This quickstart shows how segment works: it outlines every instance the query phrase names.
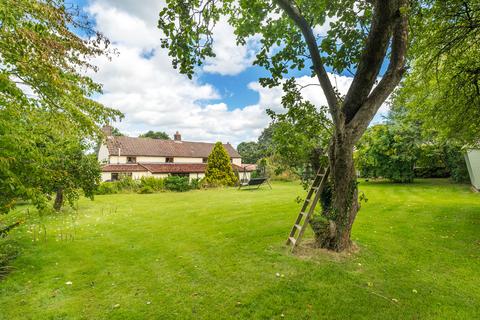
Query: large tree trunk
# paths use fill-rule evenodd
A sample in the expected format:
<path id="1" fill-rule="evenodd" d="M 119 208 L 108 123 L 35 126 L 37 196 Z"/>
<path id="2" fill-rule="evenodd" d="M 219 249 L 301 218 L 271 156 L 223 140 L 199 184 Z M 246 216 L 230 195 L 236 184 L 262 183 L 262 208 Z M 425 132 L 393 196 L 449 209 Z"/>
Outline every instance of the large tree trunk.
<path id="1" fill-rule="evenodd" d="M 322 196 L 331 198 L 327 202 L 329 203 L 328 207 L 323 207 L 322 216 L 320 220 L 316 219 L 312 225 L 315 233 L 316 241 L 318 246 L 331 250 L 342 251 L 350 247 L 351 243 L 350 237 L 353 224 L 359 209 L 357 184 L 353 156 L 353 145 L 351 140 L 343 133 L 337 133 L 330 148 L 329 153 L 331 189 L 326 191 Z"/>
<path id="2" fill-rule="evenodd" d="M 60 211 L 61 207 L 62 208 L 64 200 L 63 189 L 61 188 L 59 188 L 56 193 L 56 197 L 55 199 L 54 206 L 53 206 L 56 211 Z"/>

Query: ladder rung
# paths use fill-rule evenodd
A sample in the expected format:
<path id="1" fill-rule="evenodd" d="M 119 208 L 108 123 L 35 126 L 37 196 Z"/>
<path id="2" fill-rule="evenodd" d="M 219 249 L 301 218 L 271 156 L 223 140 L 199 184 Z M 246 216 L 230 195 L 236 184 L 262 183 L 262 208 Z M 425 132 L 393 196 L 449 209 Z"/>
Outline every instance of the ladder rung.
<path id="1" fill-rule="evenodd" d="M 298 229 L 301 230 L 302 226 L 298 224 L 293 225 Z"/>
<path id="2" fill-rule="evenodd" d="M 307 213 L 303 212 L 300 212 L 299 215 L 305 215 Z"/>
<path id="3" fill-rule="evenodd" d="M 289 240 L 294 246 L 296 242 L 296 239 L 293 237 L 289 237 Z"/>

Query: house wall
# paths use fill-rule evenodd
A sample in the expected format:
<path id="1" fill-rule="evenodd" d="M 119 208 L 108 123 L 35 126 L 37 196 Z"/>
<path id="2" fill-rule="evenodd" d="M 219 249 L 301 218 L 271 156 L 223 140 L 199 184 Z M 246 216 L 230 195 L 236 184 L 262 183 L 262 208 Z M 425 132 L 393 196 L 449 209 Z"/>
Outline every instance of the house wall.
<path id="1" fill-rule="evenodd" d="M 152 174 L 153 177 L 158 178 L 165 178 L 169 176 L 169 175 L 165 173 L 162 173 L 158 174 Z"/>
<path id="2" fill-rule="evenodd" d="M 199 178 L 197 179 L 201 179 L 205 177 L 205 174 L 203 173 L 190 173 L 189 176 L 189 180 L 195 179 Z"/>
<path id="3" fill-rule="evenodd" d="M 179 157 L 174 157 L 174 163 L 203 163 L 203 158 L 197 158 Z"/>
<path id="4" fill-rule="evenodd" d="M 126 156 L 122 156 L 118 157 L 119 156 L 112 156 L 111 154 L 110 159 L 110 164 L 123 164 L 127 163 L 127 158 Z"/>
<path id="5" fill-rule="evenodd" d="M 142 156 L 137 156 L 136 158 L 136 162 L 141 163 L 163 163 L 167 160 L 166 159 L 165 157 Z"/>
<path id="6" fill-rule="evenodd" d="M 101 175 L 101 180 L 102 182 L 106 181 L 111 180 L 111 172 L 102 172 Z"/>
<path id="7" fill-rule="evenodd" d="M 97 158 L 100 163 L 108 163 L 109 159 L 109 154 L 108 149 L 106 145 L 107 144 L 102 143 L 100 146 L 98 153 Z"/>
<path id="8" fill-rule="evenodd" d="M 233 164 L 238 165 L 240 166 L 242 163 L 241 158 L 233 158 L 232 161 Z"/>
<path id="9" fill-rule="evenodd" d="M 472 185 L 475 189 L 480 190 L 480 149 L 475 149 L 471 150 L 468 150 L 465 156 L 465 158 L 470 177 L 470 178 Z"/>
<path id="10" fill-rule="evenodd" d="M 147 177 L 152 176 L 152 173 L 147 171 L 143 172 L 132 172 L 132 179 L 141 179 L 143 177 Z"/>

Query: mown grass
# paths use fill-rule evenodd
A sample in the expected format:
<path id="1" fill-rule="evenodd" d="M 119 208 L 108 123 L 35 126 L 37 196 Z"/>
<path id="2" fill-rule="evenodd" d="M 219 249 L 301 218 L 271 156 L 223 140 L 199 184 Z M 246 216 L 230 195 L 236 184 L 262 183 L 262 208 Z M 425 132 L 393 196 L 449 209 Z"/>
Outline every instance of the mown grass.
<path id="1" fill-rule="evenodd" d="M 468 187 L 449 184 L 443 180 L 425 180 L 409 185 L 399 185 L 380 182 L 362 182 L 360 187 L 369 200 L 362 206 L 353 231 L 353 238 L 359 246 L 359 252 L 339 256 L 311 250 L 300 256 L 290 254 L 283 244 L 299 206 L 293 199 L 304 194 L 296 183 L 275 183 L 272 190 L 242 191 L 231 189 L 143 195 L 133 194 L 98 196 L 95 201 L 81 200 L 77 214 L 38 218 L 37 225 L 45 225 L 46 236 L 26 224 L 12 234 L 24 248 L 22 254 L 14 263 L 14 271 L 0 282 L 0 319 L 480 319 L 480 194 L 471 193 Z"/>

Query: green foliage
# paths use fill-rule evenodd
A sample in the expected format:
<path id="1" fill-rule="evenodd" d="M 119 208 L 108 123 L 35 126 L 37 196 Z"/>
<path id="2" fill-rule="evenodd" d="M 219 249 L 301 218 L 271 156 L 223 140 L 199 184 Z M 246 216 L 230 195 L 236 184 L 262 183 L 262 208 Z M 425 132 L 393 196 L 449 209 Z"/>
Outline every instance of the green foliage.
<path id="1" fill-rule="evenodd" d="M 166 190 L 172 191 L 183 192 L 188 191 L 190 188 L 189 179 L 188 177 L 176 176 L 170 176 L 166 178 L 165 177 L 164 185 Z"/>
<path id="2" fill-rule="evenodd" d="M 191 179 L 190 184 L 190 189 L 201 189 L 204 184 L 204 181 L 206 181 L 202 178 L 193 178 L 195 179 Z"/>
<path id="3" fill-rule="evenodd" d="M 121 116 L 120 112 L 106 107 L 90 98 L 101 91 L 101 87 L 84 74 L 86 70 L 96 70 L 90 61 L 95 57 L 105 54 L 108 41 L 92 31 L 90 23 L 84 19 L 70 6 L 65 6 L 63 1 L 4 0 L 0 2 L 0 143 L 0 212 L 5 213 L 12 209 L 18 201 L 29 200 L 39 208 L 45 208 L 52 193 L 62 188 L 69 203 L 78 198 L 78 189 L 82 189 L 87 196 L 91 197 L 98 181 L 99 170 L 93 159 L 85 154 L 90 147 L 86 140 L 96 141 L 100 133 L 98 127 Z M 86 36 L 78 37 L 72 29 L 81 30 Z"/>
<path id="4" fill-rule="evenodd" d="M 245 163 L 252 164 L 257 162 L 262 156 L 257 142 L 249 141 L 251 142 L 242 142 L 238 145 L 237 150 L 241 156 L 242 158 L 242 162 Z"/>
<path id="5" fill-rule="evenodd" d="M 146 185 L 141 187 L 140 188 L 138 192 L 138 193 L 143 194 L 150 194 L 155 192 L 155 190 L 150 186 Z"/>
<path id="6" fill-rule="evenodd" d="M 118 185 L 118 183 L 116 182 L 102 182 L 97 188 L 97 189 L 95 192 L 95 194 L 102 195 L 111 194 L 115 194 L 119 192 Z"/>
<path id="7" fill-rule="evenodd" d="M 414 177 L 414 166 L 419 154 L 419 150 L 416 141 L 416 133 L 410 128 L 404 128 L 391 125 L 375 125 L 367 130 L 357 146 L 356 157 L 356 166 L 360 171 L 362 177 L 383 177 L 391 180 L 395 182 L 412 182 Z"/>
<path id="8" fill-rule="evenodd" d="M 147 132 L 138 136 L 141 138 L 149 138 L 165 140 L 170 140 L 170 138 L 167 133 L 166 133 L 162 131 L 153 131 L 151 130 Z"/>
<path id="9" fill-rule="evenodd" d="M 235 185 L 238 181 L 238 177 L 234 174 L 230 158 L 227 152 L 223 146 L 221 142 L 217 142 L 211 152 L 208 158 L 207 166 L 205 174 L 205 179 L 207 184 L 211 186 L 231 186 Z"/>
<path id="10" fill-rule="evenodd" d="M 142 177 L 140 180 L 140 187 L 149 187 L 153 190 L 156 191 L 160 191 L 164 189 L 164 183 L 165 183 L 164 179 L 160 178 L 152 177 Z"/>
<path id="11" fill-rule="evenodd" d="M 412 17 L 411 22 L 415 29 L 415 40 L 412 44 L 410 52 L 412 69 L 405 81 L 400 91 L 400 97 L 403 102 L 422 123 L 427 128 L 434 128 L 443 138 L 454 139 L 469 144 L 477 144 L 480 138 L 480 59 L 480 4 L 477 0 L 451 0 L 447 1 L 432 1 L 427 5 L 419 5 Z"/>

